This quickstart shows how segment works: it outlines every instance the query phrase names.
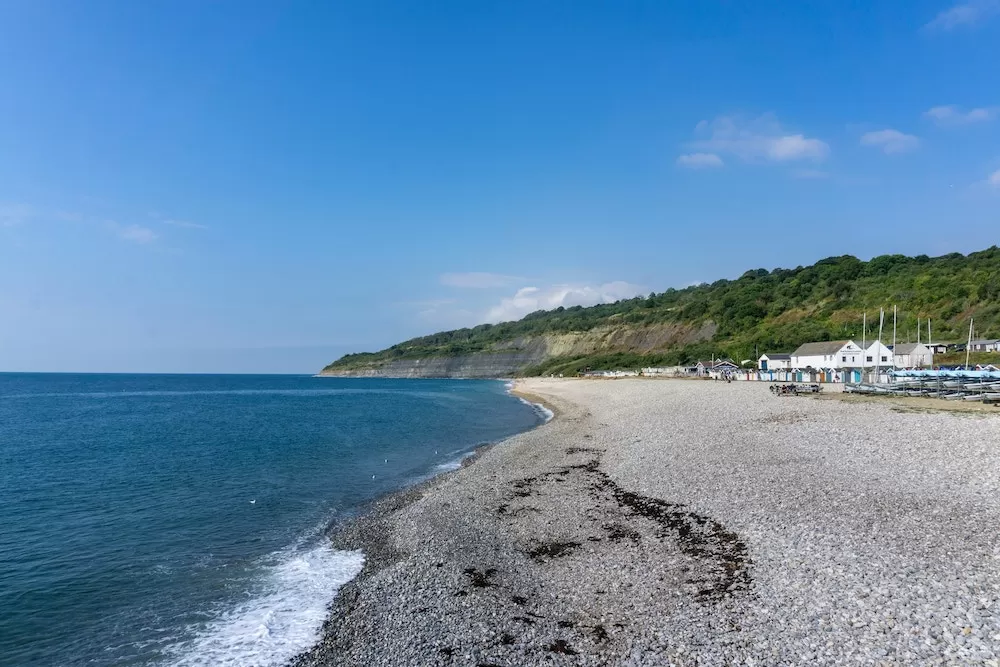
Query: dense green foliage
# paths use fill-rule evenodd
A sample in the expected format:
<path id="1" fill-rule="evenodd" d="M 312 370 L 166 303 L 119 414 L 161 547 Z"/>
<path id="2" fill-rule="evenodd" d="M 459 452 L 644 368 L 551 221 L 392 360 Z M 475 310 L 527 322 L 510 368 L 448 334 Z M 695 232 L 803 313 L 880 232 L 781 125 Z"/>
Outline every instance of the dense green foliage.
<path id="1" fill-rule="evenodd" d="M 572 307 L 532 313 L 518 321 L 443 332 L 406 341 L 380 352 L 347 355 L 326 368 L 332 370 L 354 369 L 394 359 L 406 359 L 496 351 L 497 344 L 520 338 L 547 334 L 584 332 L 603 327 L 639 328 L 666 323 L 698 325 L 710 320 L 718 326 L 712 341 L 639 354 L 635 349 L 608 349 L 586 357 L 551 359 L 525 373 L 573 372 L 582 368 L 625 368 L 686 363 L 702 356 L 725 355 L 737 360 L 756 358 L 758 352 L 789 352 L 803 342 L 862 337 L 862 312 L 868 312 L 868 339 L 877 331 L 879 308 L 887 308 L 886 331 L 891 329 L 892 305 L 899 306 L 898 341 L 915 340 L 917 320 L 932 319 L 934 340 L 964 340 L 971 317 L 975 317 L 977 336 L 1000 337 L 1000 249 L 994 247 L 965 256 L 955 253 L 939 257 L 883 255 L 866 262 L 849 255 L 824 259 L 811 266 L 792 269 L 751 269 L 735 280 L 724 280 L 591 307 Z"/>

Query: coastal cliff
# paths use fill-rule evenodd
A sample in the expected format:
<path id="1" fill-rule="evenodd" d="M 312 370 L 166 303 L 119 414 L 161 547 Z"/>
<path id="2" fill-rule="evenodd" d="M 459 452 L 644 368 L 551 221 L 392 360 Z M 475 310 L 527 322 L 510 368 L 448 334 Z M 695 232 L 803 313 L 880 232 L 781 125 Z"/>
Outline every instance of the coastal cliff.
<path id="1" fill-rule="evenodd" d="M 640 327 L 621 326 L 615 327 L 603 327 L 589 331 L 519 337 L 512 340 L 498 342 L 483 351 L 448 356 L 430 355 L 398 358 L 370 359 L 365 355 L 355 364 L 334 363 L 323 370 L 320 376 L 351 377 L 441 378 L 498 378 L 519 375 L 555 358 L 588 356 L 603 351 L 626 349 L 648 352 L 666 347 L 681 345 L 710 340 L 716 329 L 714 323 L 710 321 L 697 326 L 670 323 Z"/>
<path id="2" fill-rule="evenodd" d="M 965 341 L 972 318 L 979 336 L 996 338 L 1000 333 L 1000 248 L 994 247 L 965 255 L 954 253 L 938 257 L 886 255 L 864 261 L 848 255 L 820 260 L 811 266 L 788 269 L 753 269 L 734 280 L 721 280 L 588 307 L 577 306 L 530 313 L 520 320 L 441 332 L 405 341 L 380 351 L 346 355 L 325 367 L 320 375 L 336 376 L 493 378 L 525 375 L 574 374 L 581 370 L 681 365 L 708 358 L 728 357 L 740 362 L 754 363 L 761 353 L 790 352 L 801 344 L 813 341 L 874 338 L 871 322 L 877 322 L 880 309 L 897 310 L 896 324 L 902 341 L 916 340 L 918 328 L 931 339 L 930 321 L 935 341 Z M 973 361 L 977 363 L 999 363 L 1000 353 Z"/>

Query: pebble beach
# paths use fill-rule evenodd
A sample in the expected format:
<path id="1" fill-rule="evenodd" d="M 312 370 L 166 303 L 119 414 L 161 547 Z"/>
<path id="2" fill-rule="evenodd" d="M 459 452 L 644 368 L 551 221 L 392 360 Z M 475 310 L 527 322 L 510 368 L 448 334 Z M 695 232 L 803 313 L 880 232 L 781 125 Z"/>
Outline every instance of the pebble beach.
<path id="1" fill-rule="evenodd" d="M 549 406 L 557 415 L 550 423 L 485 449 L 459 470 L 379 501 L 366 513 L 334 532 L 335 547 L 365 552 L 365 570 L 339 593 L 319 644 L 295 660 L 296 667 L 328 665 L 915 665 L 1000 665 L 1000 415 L 902 409 L 891 404 L 772 396 L 766 384 L 652 380 L 536 380 L 518 381 L 517 391 Z"/>

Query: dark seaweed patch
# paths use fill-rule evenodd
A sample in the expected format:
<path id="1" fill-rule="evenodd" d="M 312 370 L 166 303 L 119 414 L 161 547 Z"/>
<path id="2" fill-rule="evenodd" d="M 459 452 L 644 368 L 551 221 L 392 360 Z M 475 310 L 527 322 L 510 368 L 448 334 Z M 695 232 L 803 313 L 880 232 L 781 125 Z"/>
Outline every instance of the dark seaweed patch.
<path id="1" fill-rule="evenodd" d="M 594 638 L 594 641 L 598 643 L 604 643 L 608 641 L 609 635 L 607 631 L 603 625 L 598 624 L 590 627 L 591 632 Z"/>
<path id="2" fill-rule="evenodd" d="M 475 587 L 482 588 L 490 587 L 495 585 L 491 580 L 496 573 L 496 569 L 490 568 L 482 572 L 481 572 L 475 568 L 468 568 L 464 570 L 464 574 L 469 577 L 471 585 Z"/>
<path id="3" fill-rule="evenodd" d="M 581 543 L 573 541 L 561 542 L 554 541 L 539 544 L 538 546 L 528 552 L 529 556 L 538 561 L 543 561 L 548 558 L 555 558 L 564 557 L 570 554 L 582 545 Z"/>
<path id="4" fill-rule="evenodd" d="M 572 648 L 566 640 L 559 639 L 544 647 L 551 652 L 572 655 L 578 654 L 578 652 Z"/>
<path id="5" fill-rule="evenodd" d="M 617 523 L 614 523 L 603 526 L 607 534 L 609 539 L 615 542 L 619 542 L 626 539 L 630 540 L 636 543 L 640 542 L 640 536 L 639 532 L 622 524 Z"/>

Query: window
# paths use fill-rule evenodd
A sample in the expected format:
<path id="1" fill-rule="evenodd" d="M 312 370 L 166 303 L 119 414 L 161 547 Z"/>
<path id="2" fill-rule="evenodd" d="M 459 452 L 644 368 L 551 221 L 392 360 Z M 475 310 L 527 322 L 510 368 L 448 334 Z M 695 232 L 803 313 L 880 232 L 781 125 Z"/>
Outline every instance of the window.
<path id="1" fill-rule="evenodd" d="M 887 356 L 884 355 L 880 357 L 882 362 L 887 362 Z"/>
<path id="2" fill-rule="evenodd" d="M 847 360 L 847 358 L 845 354 L 842 358 L 842 362 L 846 362 Z"/>
<path id="3" fill-rule="evenodd" d="M 873 357 L 871 356 L 866 356 L 867 362 L 871 362 L 873 361 Z"/>

